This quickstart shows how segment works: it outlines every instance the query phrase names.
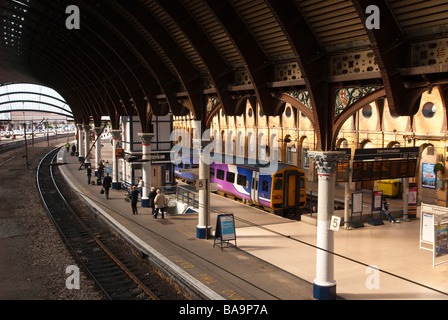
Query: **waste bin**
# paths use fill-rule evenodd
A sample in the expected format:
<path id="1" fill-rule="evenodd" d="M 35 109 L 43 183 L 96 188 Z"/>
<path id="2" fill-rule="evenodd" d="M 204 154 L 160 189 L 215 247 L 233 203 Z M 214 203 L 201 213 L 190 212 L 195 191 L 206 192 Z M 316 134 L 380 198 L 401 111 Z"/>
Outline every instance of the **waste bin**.
<path id="1" fill-rule="evenodd" d="M 400 185 L 400 180 L 398 179 L 391 179 L 389 180 L 379 180 L 378 183 L 378 191 L 382 191 L 384 196 L 395 197 L 399 195 Z"/>

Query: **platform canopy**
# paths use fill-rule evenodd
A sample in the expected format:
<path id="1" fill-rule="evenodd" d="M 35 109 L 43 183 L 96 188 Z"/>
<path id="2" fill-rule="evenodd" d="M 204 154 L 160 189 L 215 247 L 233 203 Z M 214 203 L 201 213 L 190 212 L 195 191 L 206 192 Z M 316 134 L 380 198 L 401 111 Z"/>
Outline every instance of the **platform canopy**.
<path id="1" fill-rule="evenodd" d="M 120 115 L 134 115 L 139 117 L 143 133 L 151 130 L 151 116 L 165 114 L 170 111 L 177 116 L 191 114 L 205 125 L 217 108 L 229 115 L 241 115 L 245 110 L 248 102 L 264 114 L 271 116 L 282 114 L 288 102 L 309 117 L 315 126 L 318 150 L 334 149 L 335 126 L 366 104 L 386 98 L 393 115 L 411 116 L 417 112 L 422 92 L 436 86 L 440 87 L 445 102 L 448 98 L 448 0 L 192 0 L 137 0 L 129 1 L 107 0 L 0 0 L 0 83 L 21 82 L 37 83 L 53 88 L 64 96 L 71 107 L 76 123 L 88 123 L 91 116 L 99 126 L 103 115 L 110 116 L 113 128 L 118 128 Z M 335 106 L 336 96 L 345 98 L 342 88 L 360 94 L 348 104 Z"/>
<path id="2" fill-rule="evenodd" d="M 44 86 L 22 83 L 20 84 L 12 84 L 0 86 L 0 113 L 7 113 L 20 111 L 29 112 L 50 113 L 65 116 L 70 119 L 73 119 L 73 114 L 71 108 L 68 106 L 63 97 L 54 90 Z"/>

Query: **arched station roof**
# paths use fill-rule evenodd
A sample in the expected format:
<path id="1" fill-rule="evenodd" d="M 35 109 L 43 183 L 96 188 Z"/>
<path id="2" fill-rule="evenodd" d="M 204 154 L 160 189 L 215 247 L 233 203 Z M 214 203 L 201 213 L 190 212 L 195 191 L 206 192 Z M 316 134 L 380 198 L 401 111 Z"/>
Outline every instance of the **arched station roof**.
<path id="1" fill-rule="evenodd" d="M 394 115 L 413 115 L 418 109 L 419 98 L 422 92 L 434 86 L 440 86 L 446 100 L 448 93 L 448 0 L 201 0 L 135 0 L 129 1 L 107 0 L 0 0 L 1 35 L 0 40 L 0 83 L 24 81 L 46 85 L 61 93 L 73 110 L 75 121 L 86 124 L 92 116 L 97 125 L 103 115 L 110 116 L 113 126 L 117 128 L 119 115 L 139 115 L 144 133 L 151 130 L 151 115 L 164 114 L 169 110 L 176 116 L 192 112 L 195 118 L 206 123 L 208 99 L 215 98 L 228 115 L 242 114 L 247 99 L 258 104 L 265 115 L 279 115 L 284 109 L 284 94 L 296 97 L 305 92 L 315 125 L 320 150 L 334 149 L 335 93 L 339 88 L 372 87 L 383 89 L 382 96 L 371 94 L 377 99 L 386 97 Z M 79 29 L 71 28 L 77 20 L 77 11 L 66 10 L 72 4 L 79 9 Z"/>
<path id="2" fill-rule="evenodd" d="M 33 111 L 56 114 L 68 117 L 69 118 L 73 118 L 73 114 L 71 108 L 68 106 L 63 97 L 54 90 L 50 88 L 38 85 L 22 83 L 20 84 L 11 84 L 0 86 L 0 113 L 19 111 Z"/>

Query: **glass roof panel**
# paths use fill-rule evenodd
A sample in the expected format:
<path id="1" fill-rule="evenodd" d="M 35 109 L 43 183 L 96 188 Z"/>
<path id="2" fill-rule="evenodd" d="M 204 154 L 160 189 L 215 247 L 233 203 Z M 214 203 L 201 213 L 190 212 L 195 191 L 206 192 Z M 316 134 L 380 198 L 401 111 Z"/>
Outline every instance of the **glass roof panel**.
<path id="1" fill-rule="evenodd" d="M 66 103 L 64 98 L 54 90 L 50 88 L 33 84 L 18 83 L 0 86 L 0 112 L 3 112 L 19 110 L 33 110 L 41 112 L 54 113 L 66 115 L 72 117 L 73 115 L 71 108 Z"/>

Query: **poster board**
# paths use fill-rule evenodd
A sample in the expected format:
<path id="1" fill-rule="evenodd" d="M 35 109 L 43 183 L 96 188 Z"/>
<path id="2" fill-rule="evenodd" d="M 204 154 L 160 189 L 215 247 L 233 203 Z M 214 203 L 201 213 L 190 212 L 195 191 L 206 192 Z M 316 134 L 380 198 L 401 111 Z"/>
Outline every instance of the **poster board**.
<path id="1" fill-rule="evenodd" d="M 235 229 L 234 214 L 224 214 L 222 215 L 218 215 L 217 219 L 215 235 L 214 243 L 214 247 L 217 246 L 221 247 L 222 250 L 225 245 L 227 247 L 232 245 L 229 241 L 235 241 L 235 249 L 236 247 L 236 234 Z"/>
<path id="2" fill-rule="evenodd" d="M 421 208 L 421 214 L 422 216 L 420 224 L 420 249 L 432 251 L 433 261 L 433 267 L 448 262 L 448 208 L 432 205 L 422 203 Z"/>
<path id="3" fill-rule="evenodd" d="M 436 175 L 434 172 L 434 164 L 423 163 L 422 166 L 422 187 L 426 188 L 435 189 L 436 187 Z"/>
<path id="4" fill-rule="evenodd" d="M 409 185 L 408 194 L 408 218 L 416 218 L 417 214 L 417 205 L 418 193 L 418 189 L 417 184 L 411 184 Z"/>
<path id="5" fill-rule="evenodd" d="M 370 219 L 368 223 L 372 225 L 382 225 L 384 224 L 381 213 L 382 205 L 383 192 L 381 191 L 374 191 L 372 194 L 372 202 L 371 215 Z M 379 215 L 377 216 L 373 215 L 375 211 Z"/>
<path id="6" fill-rule="evenodd" d="M 350 221 L 349 226 L 353 228 L 357 228 L 364 227 L 362 215 L 363 207 L 363 193 L 352 193 L 352 200 L 351 217 Z M 354 214 L 359 214 L 359 216 L 354 216 Z"/>

